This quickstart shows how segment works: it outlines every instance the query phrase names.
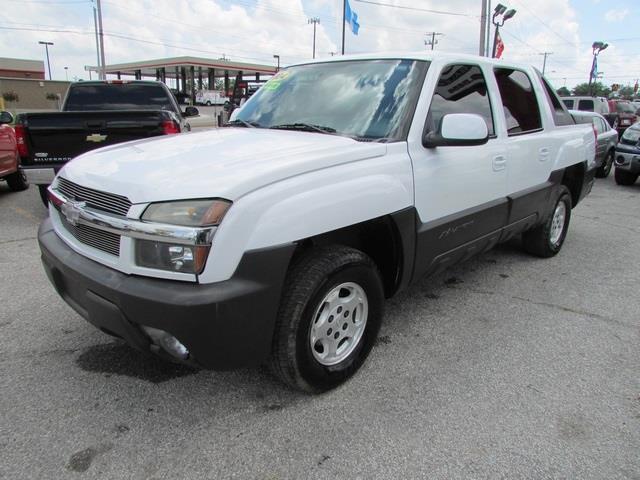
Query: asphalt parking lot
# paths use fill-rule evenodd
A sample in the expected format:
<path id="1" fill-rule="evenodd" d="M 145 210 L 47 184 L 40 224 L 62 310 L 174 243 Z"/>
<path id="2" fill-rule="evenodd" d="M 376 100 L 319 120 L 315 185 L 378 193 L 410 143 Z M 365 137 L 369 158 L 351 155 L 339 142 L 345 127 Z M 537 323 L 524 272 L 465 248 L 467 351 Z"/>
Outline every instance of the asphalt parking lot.
<path id="1" fill-rule="evenodd" d="M 56 295 L 41 267 L 36 237 L 37 225 L 47 215 L 34 188 L 16 194 L 0 183 L 0 479 L 114 478 L 175 479 L 431 478 L 547 478 L 640 479 L 640 185 L 618 188 L 611 178 L 598 181 L 591 195 L 573 211 L 572 226 L 561 254 L 544 261 L 521 253 L 516 242 L 506 244 L 464 265 L 424 281 L 387 303 L 386 317 L 378 344 L 364 368 L 345 386 L 316 398 L 288 391 L 261 369 L 229 372 L 195 371 L 147 357 L 118 343 L 87 324 Z"/>

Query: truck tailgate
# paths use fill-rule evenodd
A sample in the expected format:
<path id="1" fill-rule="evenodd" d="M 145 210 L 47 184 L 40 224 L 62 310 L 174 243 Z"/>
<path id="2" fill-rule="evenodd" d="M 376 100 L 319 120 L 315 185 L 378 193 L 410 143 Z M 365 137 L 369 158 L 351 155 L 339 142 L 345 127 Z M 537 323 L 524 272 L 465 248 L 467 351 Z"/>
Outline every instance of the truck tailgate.
<path id="1" fill-rule="evenodd" d="M 32 113 L 25 116 L 26 139 L 30 154 L 28 159 L 23 159 L 23 164 L 43 164 L 65 162 L 85 152 L 98 148 L 127 141 L 163 135 L 163 122 L 171 120 L 171 114 L 165 111 L 129 110 L 125 111 L 54 112 L 50 113 Z"/>

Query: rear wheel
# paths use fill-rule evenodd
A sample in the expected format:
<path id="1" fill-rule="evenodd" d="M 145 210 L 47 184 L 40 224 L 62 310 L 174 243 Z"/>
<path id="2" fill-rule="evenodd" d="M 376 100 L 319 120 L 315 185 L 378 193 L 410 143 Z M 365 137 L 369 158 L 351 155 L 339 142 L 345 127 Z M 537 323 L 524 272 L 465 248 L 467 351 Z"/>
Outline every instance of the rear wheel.
<path id="1" fill-rule="evenodd" d="M 206 106 L 211 106 L 212 105 L 211 101 L 206 101 Z"/>
<path id="2" fill-rule="evenodd" d="M 571 213 L 572 206 L 570 193 L 566 186 L 560 185 L 555 193 L 555 201 L 553 204 L 553 208 L 542 225 L 528 231 L 523 234 L 523 246 L 526 251 L 534 255 L 545 258 L 551 257 L 557 254 L 561 249 L 567 234 Z"/>
<path id="3" fill-rule="evenodd" d="M 616 168 L 614 174 L 616 184 L 625 186 L 629 186 L 634 184 L 638 178 L 638 174 L 635 174 Z"/>
<path id="4" fill-rule="evenodd" d="M 384 297 L 382 283 L 377 267 L 368 256 L 361 252 L 347 247 L 335 246 L 314 249 L 294 263 L 288 275 L 281 303 L 272 346 L 271 369 L 284 382 L 293 388 L 313 393 L 325 391 L 338 386 L 352 376 L 364 362 L 376 339 L 382 316 Z"/>
<path id="5" fill-rule="evenodd" d="M 613 150 L 608 153 L 603 162 L 603 165 L 597 169 L 596 168 L 595 175 L 598 178 L 607 178 L 610 173 L 614 160 L 614 152 Z"/>
<path id="6" fill-rule="evenodd" d="M 24 173 L 20 168 L 16 172 L 4 178 L 7 182 L 10 189 L 15 192 L 24 190 L 29 187 L 26 177 Z"/>

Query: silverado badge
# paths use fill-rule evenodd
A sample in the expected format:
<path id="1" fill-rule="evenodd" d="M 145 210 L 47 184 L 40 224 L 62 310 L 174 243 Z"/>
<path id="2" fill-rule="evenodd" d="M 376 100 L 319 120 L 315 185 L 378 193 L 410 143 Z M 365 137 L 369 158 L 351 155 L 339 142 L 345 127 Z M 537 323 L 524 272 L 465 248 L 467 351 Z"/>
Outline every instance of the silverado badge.
<path id="1" fill-rule="evenodd" d="M 62 214 L 64 215 L 68 223 L 76 227 L 81 213 L 81 209 L 86 206 L 86 202 L 73 202 L 69 201 L 62 204 L 61 209 Z"/>
<path id="2" fill-rule="evenodd" d="M 107 135 L 103 135 L 98 133 L 94 133 L 86 137 L 86 141 L 97 143 L 105 141 L 107 139 Z"/>

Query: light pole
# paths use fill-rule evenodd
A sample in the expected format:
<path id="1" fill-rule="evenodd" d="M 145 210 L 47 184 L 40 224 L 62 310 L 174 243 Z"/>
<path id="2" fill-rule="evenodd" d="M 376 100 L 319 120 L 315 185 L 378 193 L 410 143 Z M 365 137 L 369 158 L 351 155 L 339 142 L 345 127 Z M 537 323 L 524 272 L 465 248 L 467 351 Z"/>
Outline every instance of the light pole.
<path id="1" fill-rule="evenodd" d="M 313 24 L 313 59 L 315 59 L 316 45 L 316 25 L 320 23 L 320 19 L 316 17 L 315 17 L 308 20 L 308 24 Z"/>
<path id="2" fill-rule="evenodd" d="M 68 66 L 66 66 L 64 67 L 65 73 L 65 78 L 67 82 L 68 80 Z"/>
<path id="3" fill-rule="evenodd" d="M 589 92 L 590 96 L 593 96 L 593 85 L 597 79 L 597 58 L 600 52 L 606 49 L 609 45 L 605 42 L 597 41 L 592 44 L 592 49 L 593 59 L 591 68 L 590 72 L 589 83 Z"/>
<path id="4" fill-rule="evenodd" d="M 49 76 L 49 80 L 52 80 L 50 64 L 48 48 L 48 46 L 53 46 L 54 44 L 53 42 L 49 42 L 39 41 L 38 43 L 45 46 L 46 55 L 48 70 Z"/>
<path id="5" fill-rule="evenodd" d="M 506 21 L 514 17 L 516 13 L 516 9 L 511 9 L 507 10 L 507 7 L 499 3 L 495 8 L 492 18 L 492 23 L 495 28 L 495 30 L 492 53 L 492 58 L 496 58 L 497 48 L 497 43 L 499 36 L 499 28 L 503 26 Z M 497 17 L 501 17 L 500 21 Z"/>
<path id="6" fill-rule="evenodd" d="M 277 66 L 276 71 L 277 73 L 280 69 L 280 55 L 273 54 L 273 58 L 277 59 Z"/>

